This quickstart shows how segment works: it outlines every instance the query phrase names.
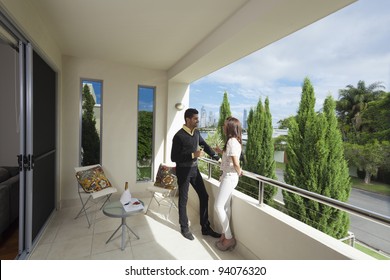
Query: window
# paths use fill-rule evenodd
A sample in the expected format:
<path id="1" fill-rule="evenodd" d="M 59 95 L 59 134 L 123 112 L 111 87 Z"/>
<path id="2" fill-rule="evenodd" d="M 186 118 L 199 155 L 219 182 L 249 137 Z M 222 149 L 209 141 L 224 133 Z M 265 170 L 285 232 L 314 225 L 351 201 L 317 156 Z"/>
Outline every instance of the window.
<path id="1" fill-rule="evenodd" d="M 101 126 L 102 104 L 102 81 L 82 79 L 81 82 L 81 130 L 80 165 L 84 166 L 101 163 Z"/>
<path id="2" fill-rule="evenodd" d="M 153 160 L 153 142 L 154 120 L 155 88 L 153 87 L 138 86 L 138 111 L 137 156 L 137 181 L 151 181 L 152 176 Z"/>

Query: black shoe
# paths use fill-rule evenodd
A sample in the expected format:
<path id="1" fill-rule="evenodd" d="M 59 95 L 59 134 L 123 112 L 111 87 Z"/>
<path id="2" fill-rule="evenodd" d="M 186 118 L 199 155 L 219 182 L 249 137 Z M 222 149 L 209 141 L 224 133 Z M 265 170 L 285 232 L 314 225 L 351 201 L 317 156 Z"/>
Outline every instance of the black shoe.
<path id="1" fill-rule="evenodd" d="M 192 234 L 189 230 L 185 230 L 183 231 L 182 229 L 181 233 L 185 238 L 190 240 L 194 240 L 194 236 Z"/>
<path id="2" fill-rule="evenodd" d="M 203 229 L 202 230 L 202 235 L 209 235 L 215 238 L 220 238 L 221 236 L 221 234 L 216 232 L 210 227 Z"/>

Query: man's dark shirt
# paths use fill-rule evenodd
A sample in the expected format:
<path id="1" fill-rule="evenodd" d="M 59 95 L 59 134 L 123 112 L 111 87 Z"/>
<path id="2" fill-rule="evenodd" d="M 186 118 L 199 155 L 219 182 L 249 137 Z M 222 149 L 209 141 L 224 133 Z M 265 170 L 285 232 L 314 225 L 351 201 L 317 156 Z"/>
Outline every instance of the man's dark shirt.
<path id="1" fill-rule="evenodd" d="M 198 146 L 203 146 L 204 152 L 217 161 L 219 158 L 215 152 L 205 141 L 202 137 L 197 129 L 194 129 L 191 134 L 188 128 L 182 128 L 177 132 L 173 138 L 173 141 L 171 153 L 171 160 L 176 163 L 177 166 L 182 167 L 186 167 L 197 166 L 197 158 L 193 158 L 193 153 L 198 150 Z"/>

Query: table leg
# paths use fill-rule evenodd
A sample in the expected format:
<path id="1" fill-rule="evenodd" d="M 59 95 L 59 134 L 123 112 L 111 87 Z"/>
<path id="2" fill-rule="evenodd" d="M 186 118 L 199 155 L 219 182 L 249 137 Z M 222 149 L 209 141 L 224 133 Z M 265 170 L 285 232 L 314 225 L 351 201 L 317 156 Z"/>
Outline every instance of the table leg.
<path id="1" fill-rule="evenodd" d="M 125 227 L 126 223 L 125 221 L 126 219 L 124 216 L 122 219 L 122 225 L 121 223 L 122 229 L 122 234 L 121 245 L 121 249 L 123 252 L 125 245 L 125 239 L 124 241 L 126 229 Z"/>
<path id="2" fill-rule="evenodd" d="M 110 237 L 106 242 L 106 245 L 108 243 L 117 232 L 122 226 L 122 224 L 120 225 L 119 226 Z"/>
<path id="3" fill-rule="evenodd" d="M 137 239 L 140 239 L 138 235 L 126 224 L 126 227 L 135 235 Z"/>
<path id="4" fill-rule="evenodd" d="M 123 217 L 122 220 L 121 224 L 119 226 L 110 237 L 106 242 L 106 245 L 110 240 L 111 242 L 112 237 L 117 233 L 120 228 L 122 228 L 121 245 L 121 250 L 123 251 L 125 247 L 125 241 L 126 227 L 135 235 L 137 239 L 140 239 L 138 235 L 126 224 L 126 217 Z"/>

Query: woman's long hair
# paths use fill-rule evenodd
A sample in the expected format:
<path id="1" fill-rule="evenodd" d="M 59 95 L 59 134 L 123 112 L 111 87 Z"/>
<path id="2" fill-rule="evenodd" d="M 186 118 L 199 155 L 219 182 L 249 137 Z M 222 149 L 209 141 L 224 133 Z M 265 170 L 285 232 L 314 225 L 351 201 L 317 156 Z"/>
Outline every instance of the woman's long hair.
<path id="1" fill-rule="evenodd" d="M 236 118 L 232 117 L 229 117 L 225 120 L 224 127 L 225 125 L 224 129 L 226 136 L 226 141 L 224 146 L 223 151 L 227 151 L 226 150 L 227 143 L 230 138 L 236 138 L 241 145 L 242 145 L 242 129 L 240 121 Z"/>

